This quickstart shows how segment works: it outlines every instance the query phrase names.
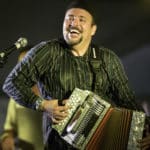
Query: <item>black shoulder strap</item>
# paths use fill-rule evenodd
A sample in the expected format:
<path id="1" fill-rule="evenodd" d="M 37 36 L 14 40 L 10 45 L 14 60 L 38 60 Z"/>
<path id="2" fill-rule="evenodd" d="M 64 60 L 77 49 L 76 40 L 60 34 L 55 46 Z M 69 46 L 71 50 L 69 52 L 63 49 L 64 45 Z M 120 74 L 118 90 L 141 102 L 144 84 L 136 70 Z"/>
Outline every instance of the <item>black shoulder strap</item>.
<path id="1" fill-rule="evenodd" d="M 104 61 L 102 50 L 103 49 L 94 44 L 92 44 L 92 48 L 90 56 L 90 62 L 91 68 L 93 72 L 94 76 L 93 74 L 93 83 L 92 88 L 93 90 L 98 89 L 99 83 L 97 83 L 97 80 L 98 76 L 97 76 L 100 70 L 100 66 L 102 67 L 106 74 L 109 82 L 111 86 L 111 79 L 110 81 L 109 75 L 106 69 L 106 65 Z"/>
<path id="2" fill-rule="evenodd" d="M 97 90 L 99 86 L 99 84 L 97 80 L 98 75 L 97 77 L 99 71 L 100 71 L 101 60 L 100 59 L 100 51 L 99 47 L 93 44 L 92 43 L 91 49 L 89 62 L 91 67 L 91 69 L 93 73 L 93 77 L 92 90 L 92 91 L 96 92 L 94 91 Z"/>
<path id="3" fill-rule="evenodd" d="M 97 73 L 95 72 L 99 71 L 101 63 L 102 63 L 101 58 L 101 53 L 100 48 L 96 45 L 92 44 L 92 46 L 90 56 L 90 64 L 94 73 Z"/>

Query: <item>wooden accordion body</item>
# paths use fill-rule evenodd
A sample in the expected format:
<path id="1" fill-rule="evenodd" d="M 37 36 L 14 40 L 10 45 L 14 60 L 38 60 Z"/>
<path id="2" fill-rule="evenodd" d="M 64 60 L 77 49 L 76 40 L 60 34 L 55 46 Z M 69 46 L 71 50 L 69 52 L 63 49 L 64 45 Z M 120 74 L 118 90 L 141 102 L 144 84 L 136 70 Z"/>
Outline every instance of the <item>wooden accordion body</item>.
<path id="1" fill-rule="evenodd" d="M 76 88 L 73 92 L 69 99 L 68 104 L 72 106 L 70 110 L 67 118 L 61 123 L 53 126 L 53 127 L 60 135 L 63 139 L 78 149 L 95 150 L 140 150 L 137 146 L 137 140 L 142 138 L 143 130 L 145 119 L 145 113 L 121 108 L 112 108 L 110 104 L 102 99 L 102 98 L 89 91 L 80 90 Z"/>

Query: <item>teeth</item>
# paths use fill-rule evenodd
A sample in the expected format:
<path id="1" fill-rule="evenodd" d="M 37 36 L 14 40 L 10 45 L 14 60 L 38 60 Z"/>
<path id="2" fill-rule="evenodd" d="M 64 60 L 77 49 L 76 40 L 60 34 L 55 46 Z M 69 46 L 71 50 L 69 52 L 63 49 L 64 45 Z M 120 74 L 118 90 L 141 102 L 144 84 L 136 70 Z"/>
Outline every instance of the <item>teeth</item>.
<path id="1" fill-rule="evenodd" d="M 73 33 L 71 32 L 80 33 L 79 31 L 75 29 L 71 29 L 70 32 Z"/>

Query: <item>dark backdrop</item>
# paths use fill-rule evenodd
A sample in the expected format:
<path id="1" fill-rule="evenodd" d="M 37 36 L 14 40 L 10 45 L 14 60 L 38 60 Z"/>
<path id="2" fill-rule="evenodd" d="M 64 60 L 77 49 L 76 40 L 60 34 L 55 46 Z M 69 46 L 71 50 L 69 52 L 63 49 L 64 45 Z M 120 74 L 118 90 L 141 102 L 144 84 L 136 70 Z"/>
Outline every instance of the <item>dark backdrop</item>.
<path id="1" fill-rule="evenodd" d="M 125 67 L 131 86 L 134 90 L 137 96 L 137 100 L 149 102 L 150 94 L 150 90 L 149 86 L 150 82 L 150 28 L 150 0 L 133 0 L 127 1 L 103 0 L 92 0 L 92 3 L 96 3 L 94 7 L 97 14 L 98 22 L 98 30 L 93 40 L 98 44 L 104 46 L 113 50 L 121 59 Z M 14 1 L 6 0 L 1 0 L 0 5 L 0 51 L 10 46 L 20 37 L 26 37 L 30 44 L 34 45 L 44 40 L 48 40 L 57 37 L 61 35 L 64 12 L 67 0 L 32 0 L 12 0 Z M 0 68 L 0 131 L 2 126 L 5 116 L 8 98 L 2 91 L 2 85 L 4 80 L 13 67 L 16 63 L 19 52 L 15 51 L 9 56 L 8 61 L 3 68 Z"/>

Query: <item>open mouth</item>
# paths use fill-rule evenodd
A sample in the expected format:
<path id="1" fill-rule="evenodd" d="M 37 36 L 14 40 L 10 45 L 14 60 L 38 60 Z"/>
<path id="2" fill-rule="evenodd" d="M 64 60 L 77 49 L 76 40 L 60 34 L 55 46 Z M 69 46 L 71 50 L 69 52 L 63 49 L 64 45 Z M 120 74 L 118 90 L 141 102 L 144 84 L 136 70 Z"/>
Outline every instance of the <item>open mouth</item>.
<path id="1" fill-rule="evenodd" d="M 79 36 L 81 32 L 77 29 L 69 29 L 69 35 L 74 38 L 78 37 Z"/>
<path id="2" fill-rule="evenodd" d="M 80 31 L 76 29 L 71 29 L 68 31 L 72 34 L 80 34 Z"/>

